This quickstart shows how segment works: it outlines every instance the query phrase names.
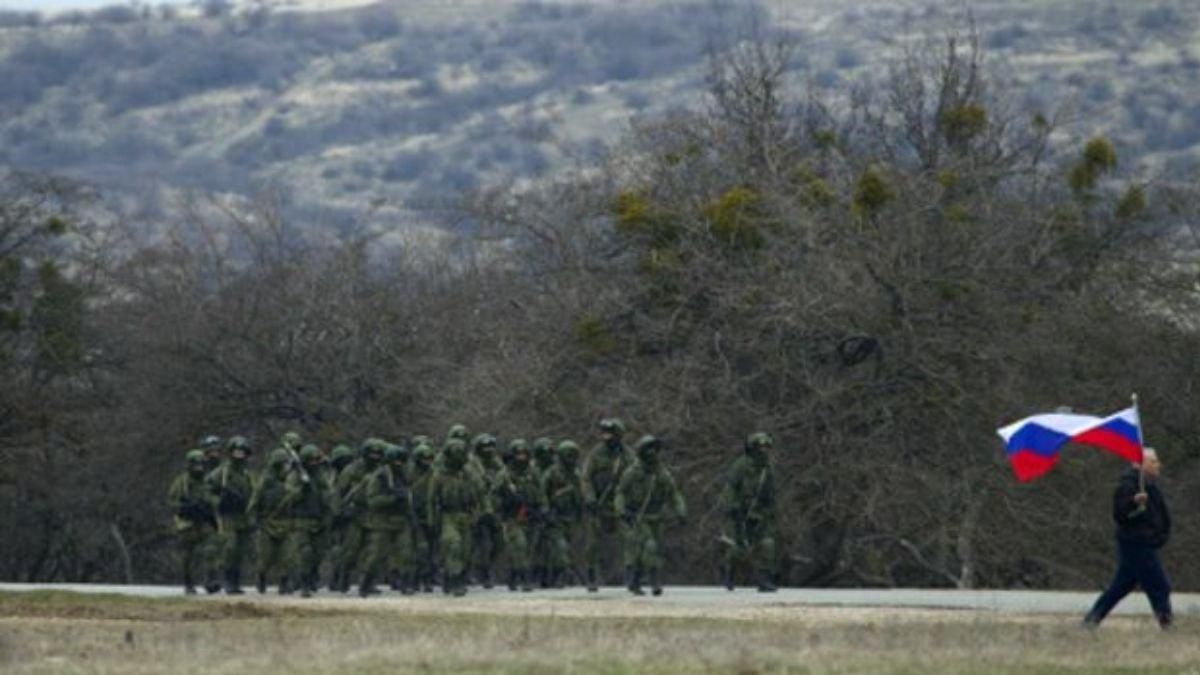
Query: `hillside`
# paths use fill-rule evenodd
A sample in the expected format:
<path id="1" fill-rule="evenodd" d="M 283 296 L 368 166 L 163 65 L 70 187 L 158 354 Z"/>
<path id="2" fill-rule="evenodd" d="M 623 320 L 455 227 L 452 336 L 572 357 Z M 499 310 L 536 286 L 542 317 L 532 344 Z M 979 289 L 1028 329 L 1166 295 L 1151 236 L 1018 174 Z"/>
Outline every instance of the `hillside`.
<path id="1" fill-rule="evenodd" d="M 369 218 L 389 229 L 440 206 L 459 192 L 492 182 L 538 178 L 595 156 L 636 117 L 694 102 L 703 92 L 705 47 L 735 35 L 751 14 L 742 4 L 703 2 L 308 3 L 316 11 L 298 12 L 293 2 L 193 8 L 124 6 L 44 16 L 13 11 L 0 17 L 0 165 L 66 173 L 128 196 L 150 217 L 182 190 L 250 193 L 269 188 L 290 195 L 296 215 L 321 226 L 346 228 Z M 1070 103 L 1078 135 L 1105 132 L 1117 140 L 1121 155 L 1146 161 L 1149 177 L 1194 165 L 1200 145 L 1200 5 L 1179 0 L 1147 3 L 982 0 L 972 6 L 992 63 L 1007 73 L 1031 114 Z M 799 44 L 793 76 L 825 92 L 881 75 L 899 50 L 913 38 L 963 23 L 958 3 L 806 0 L 793 3 L 763 3 L 757 10 Z"/>

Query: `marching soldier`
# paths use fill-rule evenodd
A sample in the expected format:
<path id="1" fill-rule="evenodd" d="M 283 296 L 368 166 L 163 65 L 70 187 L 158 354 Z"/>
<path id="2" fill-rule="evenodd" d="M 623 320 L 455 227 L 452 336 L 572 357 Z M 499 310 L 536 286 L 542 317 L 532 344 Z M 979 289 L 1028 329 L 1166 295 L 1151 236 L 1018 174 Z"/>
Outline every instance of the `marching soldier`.
<path id="1" fill-rule="evenodd" d="M 285 501 L 288 505 L 291 524 L 288 550 L 291 566 L 291 580 L 300 588 L 302 597 L 310 597 L 316 591 L 319 565 L 319 540 L 322 533 L 327 514 L 331 511 L 332 503 L 329 487 L 320 477 L 318 472 L 322 457 L 317 445 L 303 445 L 299 453 L 300 465 L 294 466 L 285 483 Z"/>
<path id="2" fill-rule="evenodd" d="M 443 449 L 444 468 L 433 477 L 428 497 L 428 518 L 441 529 L 439 542 L 443 567 L 443 591 L 458 596 L 465 595 L 467 590 L 466 574 L 470 559 L 470 545 L 471 529 L 482 502 L 482 495 L 478 483 L 466 473 L 467 448 L 465 443 L 457 438 L 451 438 Z"/>
<path id="3" fill-rule="evenodd" d="M 345 467 L 336 478 L 334 490 L 338 498 L 338 513 L 334 520 L 340 541 L 337 556 L 334 560 L 334 568 L 332 589 L 345 593 L 349 590 L 350 582 L 356 572 L 366 544 L 365 520 L 368 509 L 366 490 L 367 477 L 375 472 L 383 458 L 385 442 L 377 438 L 369 438 L 360 445 L 360 456 Z"/>
<path id="4" fill-rule="evenodd" d="M 500 473 L 503 467 L 497 455 L 497 439 L 489 434 L 479 434 L 472 441 L 472 455 L 469 467 L 474 478 L 480 485 L 483 497 L 483 503 L 472 533 L 474 558 L 477 566 L 479 583 L 486 589 L 492 588 L 493 572 L 502 551 L 502 533 L 499 519 L 496 512 L 493 498 L 497 490 Z"/>
<path id="5" fill-rule="evenodd" d="M 226 442 L 227 457 L 223 463 L 207 475 L 205 482 L 211 499 L 215 506 L 217 521 L 217 549 L 227 595 L 243 594 L 240 584 L 242 563 L 249 547 L 253 530 L 253 519 L 247 510 L 253 493 L 253 482 L 246 466 L 251 449 L 247 439 L 241 436 L 234 436 Z"/>
<path id="6" fill-rule="evenodd" d="M 198 558 L 205 567 L 205 590 L 212 594 L 221 588 L 214 578 L 215 571 L 205 554 L 214 533 L 215 517 L 212 511 L 204 481 L 205 471 L 205 455 L 201 449 L 192 449 L 185 454 L 186 470 L 175 478 L 170 487 L 168 495 L 169 505 L 174 517 L 174 525 L 181 557 L 181 565 L 185 594 L 195 595 L 193 568 Z"/>
<path id="7" fill-rule="evenodd" d="M 633 455 L 621 441 L 626 427 L 618 418 L 603 419 L 599 424 L 601 440 L 589 453 L 583 468 L 585 508 L 587 512 L 585 519 L 585 554 L 587 565 L 588 592 L 596 592 L 601 579 L 603 539 L 611 544 L 618 534 L 618 519 L 613 507 L 617 484 L 622 473 L 634 463 Z"/>
<path id="8" fill-rule="evenodd" d="M 365 522 L 368 538 L 366 561 L 362 579 L 359 585 L 359 594 L 363 597 L 378 593 L 373 581 L 395 560 L 399 560 L 400 590 L 406 595 L 414 593 L 413 550 L 412 541 L 415 523 L 411 492 L 406 474 L 407 455 L 400 446 L 390 446 L 385 452 L 383 465 L 378 467 L 367 479 L 367 498 L 368 510 Z"/>
<path id="9" fill-rule="evenodd" d="M 289 460 L 287 452 L 282 448 L 277 448 L 269 454 L 267 465 L 260 474 L 247 510 L 258 523 L 257 546 L 257 591 L 265 594 L 270 575 L 279 567 L 286 557 L 286 547 L 290 526 L 284 502 L 284 488 Z M 278 588 L 282 594 L 288 591 L 289 584 L 286 567 Z"/>
<path id="10" fill-rule="evenodd" d="M 540 485 L 531 464 L 528 447 L 523 440 L 518 439 L 510 442 L 510 462 L 501 474 L 498 497 L 506 550 L 508 555 L 510 572 L 508 587 L 510 591 L 532 591 L 532 580 L 530 572 L 532 548 L 532 531 L 540 514 L 544 508 Z"/>
<path id="11" fill-rule="evenodd" d="M 432 520 L 429 510 L 429 497 L 435 472 L 434 467 L 435 453 L 427 438 L 421 439 L 414 437 L 413 463 L 410 483 L 414 510 L 417 522 L 414 534 L 414 555 L 416 559 L 416 576 L 422 592 L 432 592 L 438 568 L 437 561 L 438 540 L 440 535 Z"/>
<path id="12" fill-rule="evenodd" d="M 686 504 L 670 472 L 662 463 L 658 455 L 662 445 L 659 439 L 651 435 L 640 438 L 635 447 L 637 462 L 622 473 L 613 504 L 615 514 L 621 519 L 624 544 L 623 550 L 626 572 L 626 585 L 631 594 L 644 595 L 641 585 L 643 574 L 647 575 L 654 596 L 662 595 L 660 572 L 663 559 L 662 532 L 662 521 L 668 506 L 672 507 L 675 516 L 681 520 L 686 518 Z"/>
<path id="13" fill-rule="evenodd" d="M 756 567 L 759 592 L 774 592 L 776 588 L 774 580 L 776 567 L 776 507 L 772 464 L 769 455 L 774 443 L 771 436 L 764 432 L 755 432 L 747 438 L 743 454 L 730 467 L 720 499 L 721 505 L 730 522 L 734 534 L 731 542 L 726 542 L 727 548 L 722 571 L 726 588 L 732 591 L 735 587 L 736 569 L 739 558 L 748 556 Z"/>
<path id="14" fill-rule="evenodd" d="M 577 444 L 569 440 L 563 440 L 556 448 L 557 461 L 542 478 L 541 489 L 546 509 L 544 530 L 549 550 L 549 586 L 557 588 L 563 587 L 563 575 L 568 569 L 575 570 L 572 554 L 572 541 L 580 529 L 584 513 L 584 500 L 583 481 L 578 466 L 579 449 Z"/>

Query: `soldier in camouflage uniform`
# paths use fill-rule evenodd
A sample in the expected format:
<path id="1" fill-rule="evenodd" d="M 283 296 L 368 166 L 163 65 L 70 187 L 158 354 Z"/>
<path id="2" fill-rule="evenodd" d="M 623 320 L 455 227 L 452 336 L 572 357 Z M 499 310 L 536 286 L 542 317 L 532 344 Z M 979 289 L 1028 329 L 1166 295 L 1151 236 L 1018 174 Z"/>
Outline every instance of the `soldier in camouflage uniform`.
<path id="1" fill-rule="evenodd" d="M 670 472 L 662 463 L 658 455 L 662 445 L 658 438 L 648 435 L 642 437 L 635 446 L 637 462 L 622 473 L 614 501 L 614 512 L 622 521 L 623 548 L 626 571 L 627 588 L 636 595 L 642 595 L 641 582 L 643 575 L 647 575 L 654 595 L 661 595 L 660 570 L 663 561 L 662 522 L 668 506 L 672 507 L 676 517 L 681 520 L 686 519 L 686 504 Z"/>
<path id="2" fill-rule="evenodd" d="M 437 555 L 439 532 L 433 523 L 428 510 L 430 489 L 435 472 L 433 467 L 435 452 L 424 437 L 423 442 L 416 443 L 414 447 L 411 478 L 410 482 L 417 525 L 414 535 L 414 555 L 416 559 L 416 568 L 417 580 L 423 592 L 432 592 L 438 568 Z M 414 436 L 414 442 L 422 439 Z"/>
<path id="3" fill-rule="evenodd" d="M 587 513 L 585 520 L 585 554 L 587 565 L 588 592 L 597 592 L 603 569 L 601 555 L 605 538 L 610 545 L 618 534 L 618 519 L 612 507 L 620 474 L 634 463 L 633 455 L 621 441 L 626 429 L 620 419 L 613 418 L 601 420 L 599 424 L 601 441 L 590 450 L 583 468 L 585 508 Z"/>
<path id="4" fill-rule="evenodd" d="M 205 564 L 206 589 L 210 594 L 221 588 L 215 579 L 215 569 L 209 564 L 209 559 L 206 555 L 209 544 L 214 535 L 215 516 L 212 510 L 204 480 L 205 470 L 205 457 L 203 451 L 194 448 L 186 453 L 186 470 L 174 479 L 169 489 L 168 498 L 169 507 L 172 513 L 181 559 L 182 574 L 185 593 L 191 595 L 196 593 L 193 573 L 196 560 Z"/>
<path id="5" fill-rule="evenodd" d="M 249 548 L 254 526 L 252 517 L 247 511 L 253 492 L 253 481 L 246 465 L 251 449 L 247 440 L 241 436 L 234 436 L 226 442 L 227 459 L 206 476 L 205 482 L 217 516 L 217 547 L 219 551 L 220 568 L 223 572 L 225 589 L 228 594 L 243 594 L 240 583 L 242 563 Z"/>
<path id="6" fill-rule="evenodd" d="M 544 510 L 544 503 L 539 482 L 531 463 L 528 449 L 524 440 L 516 439 L 510 445 L 511 460 L 500 476 L 497 498 L 510 570 L 508 588 L 514 592 L 518 587 L 523 591 L 532 591 L 531 558 L 531 536 L 534 525 Z"/>
<path id="7" fill-rule="evenodd" d="M 470 541 L 473 522 L 482 504 L 481 486 L 466 473 L 467 447 L 463 441 L 453 438 L 443 448 L 444 469 L 434 475 L 429 491 L 427 515 L 432 523 L 436 523 L 440 528 L 439 544 L 443 562 L 443 591 L 458 596 L 466 595 L 467 587 L 467 570 L 470 560 Z"/>
<path id="8" fill-rule="evenodd" d="M 368 536 L 368 543 L 365 568 L 358 592 L 363 597 L 377 593 L 374 582 L 395 560 L 399 560 L 400 590 L 407 595 L 414 592 L 415 582 L 413 552 L 413 540 L 415 517 L 406 471 L 407 453 L 399 445 L 387 447 L 382 465 L 366 478 L 368 511 L 365 523 Z"/>
<path id="9" fill-rule="evenodd" d="M 269 454 L 267 465 L 260 473 L 247 511 L 258 523 L 257 550 L 257 591 L 265 594 L 270 575 L 280 566 L 286 556 L 286 547 L 290 526 L 284 502 L 284 488 L 289 460 L 288 453 L 282 448 L 277 448 Z M 280 592 L 286 592 L 289 585 L 286 566 L 280 584 Z"/>
<path id="10" fill-rule="evenodd" d="M 368 509 L 366 492 L 368 476 L 376 471 L 383 458 L 385 443 L 379 438 L 369 438 L 360 445 L 360 456 L 347 465 L 337 476 L 334 489 L 338 499 L 338 512 L 334 521 L 340 543 L 334 565 L 332 590 L 347 592 L 363 555 L 366 542 L 366 533 L 364 523 Z"/>
<path id="11" fill-rule="evenodd" d="M 756 568 L 759 592 L 774 592 L 776 588 L 774 580 L 776 561 L 776 543 L 775 496 L 772 464 L 768 455 L 774 444 L 771 436 L 763 432 L 756 432 L 747 438 L 743 454 L 730 466 L 720 498 L 721 507 L 729 519 L 734 534 L 732 542 L 728 542 L 723 569 L 724 582 L 728 590 L 734 590 L 738 559 L 744 556 L 751 558 Z"/>
<path id="12" fill-rule="evenodd" d="M 556 462 L 542 478 L 541 490 L 546 508 L 544 520 L 544 530 L 550 552 L 549 565 L 549 586 L 557 588 L 563 587 L 565 571 L 576 569 L 572 558 L 573 540 L 581 530 L 584 513 L 584 497 L 582 476 L 578 467 L 579 447 L 574 441 L 564 440 L 556 448 Z"/>
<path id="13" fill-rule="evenodd" d="M 204 455 L 205 473 L 206 475 L 217 468 L 222 462 L 222 443 L 220 437 L 213 435 L 208 435 L 201 439 L 198 446 Z"/>
<path id="14" fill-rule="evenodd" d="M 403 546 L 395 546 L 391 548 L 386 569 L 391 589 L 404 592 L 407 587 L 405 578 L 414 576 L 413 572 L 415 568 L 414 539 L 415 524 L 412 524 L 407 537 L 402 538 Z M 404 481 L 405 489 L 410 491 L 412 470 L 411 465 L 411 452 L 405 443 L 387 445 L 384 455 L 386 463 L 393 466 L 393 473 L 397 475 Z M 389 452 L 399 457 L 390 461 L 386 459 Z M 410 509 L 414 514 L 416 509 Z"/>
<path id="15" fill-rule="evenodd" d="M 285 501 L 288 505 L 291 524 L 288 549 L 292 580 L 301 590 L 302 597 L 311 597 L 317 586 L 319 562 L 319 545 L 326 518 L 334 505 L 328 484 L 321 479 L 318 472 L 322 457 L 317 446 L 309 444 L 302 447 L 298 455 L 302 464 L 290 472 L 285 483 Z"/>
<path id="16" fill-rule="evenodd" d="M 546 523 L 540 517 L 531 525 L 530 534 L 531 567 L 535 583 L 541 588 L 550 587 L 549 572 L 550 560 L 552 555 L 550 543 L 545 530 Z M 555 445 L 549 437 L 539 437 L 533 442 L 531 471 L 539 485 L 544 477 L 554 465 L 555 457 Z"/>
<path id="17" fill-rule="evenodd" d="M 503 537 L 499 519 L 495 511 L 494 497 L 498 484 L 500 473 L 503 467 L 497 455 L 497 439 L 489 434 L 479 434 L 472 441 L 472 455 L 468 467 L 472 476 L 481 487 L 483 496 L 483 503 L 472 533 L 472 545 L 479 583 L 486 589 L 492 588 L 493 573 L 502 552 Z"/>

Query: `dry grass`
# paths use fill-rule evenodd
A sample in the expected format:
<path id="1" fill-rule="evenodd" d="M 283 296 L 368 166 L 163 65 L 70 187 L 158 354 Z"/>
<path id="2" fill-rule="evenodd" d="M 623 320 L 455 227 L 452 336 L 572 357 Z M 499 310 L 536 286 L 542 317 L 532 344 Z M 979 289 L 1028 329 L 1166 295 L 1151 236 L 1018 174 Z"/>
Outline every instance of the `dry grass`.
<path id="1" fill-rule="evenodd" d="M 385 673 L 425 672 L 598 673 L 852 673 L 856 672 L 933 673 L 1200 673 L 1200 620 L 1184 616 L 1175 632 L 1162 635 L 1148 618 L 1113 618 L 1095 635 L 1078 630 L 1073 617 L 997 615 L 958 611 L 843 609 L 783 606 L 757 609 L 755 615 L 710 608 L 702 610 L 630 601 L 484 601 L 457 603 L 441 598 L 388 602 L 329 600 L 303 604 L 299 601 L 154 600 L 58 594 L 0 594 L 0 672 L 12 675 L 43 673 Z"/>

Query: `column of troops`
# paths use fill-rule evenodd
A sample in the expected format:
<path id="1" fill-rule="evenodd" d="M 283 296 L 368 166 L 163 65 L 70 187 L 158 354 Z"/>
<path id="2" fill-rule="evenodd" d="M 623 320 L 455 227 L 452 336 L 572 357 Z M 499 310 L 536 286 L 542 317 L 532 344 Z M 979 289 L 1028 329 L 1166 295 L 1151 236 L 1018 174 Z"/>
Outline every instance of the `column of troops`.
<path id="1" fill-rule="evenodd" d="M 294 431 L 283 435 L 256 476 L 247 467 L 252 445 L 243 437 L 203 439 L 200 447 L 186 452 L 186 470 L 173 481 L 168 494 L 180 549 L 184 592 L 195 594 L 198 569 L 207 593 L 242 594 L 242 572 L 253 544 L 256 549 L 256 586 L 261 594 L 274 582 L 280 593 L 310 597 L 319 587 L 324 560 L 328 588 L 345 593 L 355 584 L 361 597 L 378 594 L 383 583 L 404 594 L 432 592 L 436 583 L 449 595 L 464 596 L 471 581 L 489 589 L 497 572 L 506 568 L 509 591 L 555 588 L 578 582 L 594 593 L 601 583 L 608 551 L 620 544 L 627 590 L 641 596 L 646 583 L 654 595 L 661 595 L 662 527 L 668 516 L 684 521 L 688 511 L 672 473 L 659 458 L 664 443 L 653 435 L 642 436 L 630 450 L 624 442 L 625 426 L 616 418 L 599 422 L 600 439 L 581 463 L 580 447 L 572 440 L 513 440 L 504 445 L 487 433 L 469 438 L 465 425 L 451 427 L 440 447 L 423 435 L 399 445 L 370 437 L 357 450 L 338 444 L 326 452 Z M 723 535 L 722 579 L 733 591 L 735 571 L 742 561 L 755 565 L 759 591 L 775 591 L 775 499 L 768 433 L 753 433 L 726 473 L 720 501 L 732 533 Z M 575 565 L 581 548 L 584 572 Z"/>

